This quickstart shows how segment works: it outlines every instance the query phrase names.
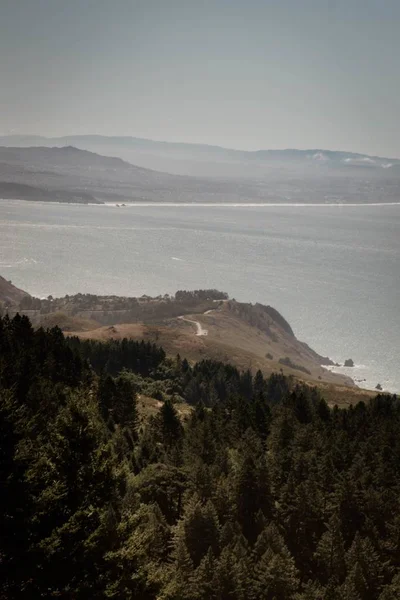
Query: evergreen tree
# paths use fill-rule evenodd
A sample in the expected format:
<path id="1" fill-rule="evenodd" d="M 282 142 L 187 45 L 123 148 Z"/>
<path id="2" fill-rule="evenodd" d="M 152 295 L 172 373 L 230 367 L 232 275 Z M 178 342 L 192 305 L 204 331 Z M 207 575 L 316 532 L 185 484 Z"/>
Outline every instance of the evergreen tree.
<path id="1" fill-rule="evenodd" d="M 213 576 L 215 569 L 215 561 L 211 546 L 197 568 L 194 572 L 191 584 L 193 592 L 193 600 L 216 600 L 216 591 L 213 582 Z"/>
<path id="2" fill-rule="evenodd" d="M 382 592 L 379 596 L 379 600 L 398 600 L 400 597 L 400 574 L 398 574 L 393 577 L 392 582 L 384 587 Z"/>
<path id="3" fill-rule="evenodd" d="M 125 505 L 122 513 L 120 523 L 118 527 L 118 543 L 115 549 L 107 554 L 107 560 L 112 574 L 106 590 L 107 597 L 140 598 L 147 600 L 153 599 L 160 590 L 164 582 L 164 570 L 167 557 L 170 538 L 170 530 L 158 506 L 153 504 L 142 504 L 135 511 L 135 506 Z"/>
<path id="4" fill-rule="evenodd" d="M 219 525 L 217 515 L 213 504 L 209 501 L 203 506 L 198 497 L 194 496 L 186 506 L 183 517 L 177 527 L 175 541 L 176 545 L 182 538 L 195 568 L 197 568 L 203 558 L 210 547 L 213 551 L 215 555 L 218 552 L 219 542 Z"/>
<path id="5" fill-rule="evenodd" d="M 367 586 L 363 573 L 361 565 L 357 562 L 352 566 L 349 572 L 344 583 L 341 588 L 341 597 L 345 600 L 365 600 L 368 598 L 367 593 L 368 593 Z"/>
<path id="6" fill-rule="evenodd" d="M 283 539 L 275 525 L 271 524 L 260 534 L 254 547 L 256 587 L 257 591 L 257 598 L 262 598 L 266 600 L 281 600 L 293 598 L 299 586 L 299 582 L 295 565 L 294 560 L 285 544 Z"/>
<path id="7" fill-rule="evenodd" d="M 347 568 L 350 575 L 356 582 L 362 580 L 362 585 L 357 586 L 357 590 L 363 600 L 370 598 L 377 598 L 382 587 L 383 577 L 383 565 L 378 556 L 371 542 L 368 538 L 362 538 L 358 532 L 346 556 Z M 357 570 L 356 575 L 351 575 L 353 565 L 357 565 Z"/>
<path id="8" fill-rule="evenodd" d="M 179 417 L 175 408 L 170 399 L 166 400 L 161 408 L 157 422 L 157 426 L 159 426 L 164 445 L 168 448 L 175 446 L 180 445 L 183 437 L 183 429 Z"/>
<path id="9" fill-rule="evenodd" d="M 236 509 L 237 520 L 241 524 L 243 532 L 247 539 L 252 543 L 255 541 L 259 532 L 258 528 L 257 517 L 260 510 L 266 518 L 271 518 L 273 511 L 273 502 L 269 482 L 269 476 L 265 460 L 263 455 L 262 448 L 257 439 L 254 439 L 254 432 L 248 431 L 242 439 L 243 453 L 239 459 L 239 463 L 235 477 L 234 502 Z"/>
<path id="10" fill-rule="evenodd" d="M 326 584 L 333 578 L 339 583 L 343 582 L 346 572 L 344 540 L 341 531 L 341 523 L 338 514 L 334 512 L 327 525 L 327 530 L 319 540 L 315 556 L 318 566 L 318 577 L 321 582 Z"/>
<path id="11" fill-rule="evenodd" d="M 61 410 L 51 430 L 40 436 L 34 446 L 27 445 L 21 451 L 29 465 L 26 478 L 29 483 L 29 493 L 33 507 L 29 552 L 36 567 L 30 584 L 32 596 L 45 590 L 52 595 L 67 593 L 77 598 L 85 598 L 89 592 L 94 599 L 102 593 L 102 575 L 107 572 L 105 554 L 112 547 L 116 524 L 110 516 L 113 504 L 117 502 L 117 483 L 114 473 L 114 457 L 103 426 L 96 413 L 95 406 L 86 398 L 76 394 L 70 398 L 68 405 Z"/>

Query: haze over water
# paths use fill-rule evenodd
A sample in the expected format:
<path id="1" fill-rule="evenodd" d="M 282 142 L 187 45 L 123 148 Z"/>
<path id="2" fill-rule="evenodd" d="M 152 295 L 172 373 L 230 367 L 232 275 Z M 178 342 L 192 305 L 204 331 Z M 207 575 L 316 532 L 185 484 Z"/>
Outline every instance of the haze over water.
<path id="1" fill-rule="evenodd" d="M 355 369 L 339 369 L 357 380 L 364 379 L 359 385 L 372 388 L 379 382 L 386 390 L 400 392 L 398 356 L 400 341 L 399 299 L 400 295 L 400 206 L 216 206 L 136 205 L 119 208 L 112 206 L 88 206 L 0 201 L 0 274 L 37 297 L 82 293 L 132 295 L 173 293 L 178 289 L 219 288 L 238 300 L 270 304 L 279 310 L 291 324 L 297 337 L 321 353 L 340 363 L 351 356 L 356 364 Z"/>

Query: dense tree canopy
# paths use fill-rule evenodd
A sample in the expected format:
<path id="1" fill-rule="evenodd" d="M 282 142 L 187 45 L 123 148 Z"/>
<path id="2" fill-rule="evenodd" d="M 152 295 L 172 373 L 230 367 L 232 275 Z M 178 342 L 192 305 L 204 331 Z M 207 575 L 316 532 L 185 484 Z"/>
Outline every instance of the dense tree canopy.
<path id="1" fill-rule="evenodd" d="M 146 600 L 392 600 L 400 598 L 400 404 L 395 396 L 379 395 L 368 404 L 362 402 L 346 409 L 329 408 L 319 391 L 278 374 L 265 379 L 261 373 L 241 372 L 229 365 L 206 360 L 192 366 L 179 356 L 173 361 L 157 346 L 125 340 L 105 343 L 65 339 L 60 329 L 34 330 L 26 317 L 0 318 L 0 598 L 142 598 Z M 138 396 L 143 393 L 159 399 L 160 409 L 156 415 L 140 421 L 138 414 Z M 192 407 L 183 421 L 178 410 L 183 401 Z"/>

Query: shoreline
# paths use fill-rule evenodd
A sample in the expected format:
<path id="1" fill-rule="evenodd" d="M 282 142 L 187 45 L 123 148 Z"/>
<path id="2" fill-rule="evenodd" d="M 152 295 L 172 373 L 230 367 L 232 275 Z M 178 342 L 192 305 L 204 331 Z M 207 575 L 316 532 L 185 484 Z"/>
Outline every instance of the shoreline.
<path id="1" fill-rule="evenodd" d="M 371 368 L 366 365 L 360 364 L 356 364 L 352 367 L 346 367 L 342 364 L 336 365 L 329 365 L 324 367 L 332 373 L 342 375 L 351 378 L 357 388 L 364 390 L 373 392 L 377 394 L 380 393 L 399 394 L 400 392 L 389 389 L 384 381 L 375 381 L 375 377 L 372 381 Z M 376 387 L 379 383 L 382 387 L 382 389 L 377 389 Z"/>
<path id="2" fill-rule="evenodd" d="M 374 393 L 384 393 L 399 394 L 400 392 L 391 387 L 390 383 L 381 378 L 374 375 L 369 366 L 362 364 L 356 364 L 352 367 L 345 367 L 340 360 L 335 360 L 330 357 L 328 352 L 326 359 L 332 363 L 325 362 L 320 364 L 321 368 L 328 372 L 348 380 L 348 385 L 357 389 L 368 391 Z M 189 322 L 197 326 L 197 336 L 206 336 L 209 332 L 198 327 L 198 322 L 187 319 L 182 315 L 177 318 Z M 115 299 L 120 298 L 120 299 L 141 298 L 138 296 L 118 296 L 105 294 L 104 297 L 109 296 Z M 48 298 L 48 294 L 35 296 L 44 302 Z M 69 295 L 56 297 L 55 300 L 62 300 Z M 382 389 L 375 389 L 378 382 L 382 387 Z M 30 310 L 22 311 L 29 316 Z M 102 298 L 103 294 L 93 294 Z M 311 349 L 317 356 L 319 353 Z M 325 358 L 320 353 L 319 358 Z"/>
<path id="3" fill-rule="evenodd" d="M 35 200 L 19 198 L 18 199 L 8 198 L 0 198 L 0 202 L 10 202 L 14 203 L 23 202 L 27 202 L 38 205 L 61 205 L 107 207 L 121 208 L 142 207 L 215 207 L 222 208 L 226 207 L 247 208 L 266 208 L 271 207 L 275 208 L 284 207 L 292 208 L 301 207 L 307 208 L 312 207 L 337 207 L 341 208 L 352 207 L 367 207 L 400 206 L 400 202 L 376 202 L 350 203 L 342 202 L 320 203 L 292 202 L 210 202 L 164 202 L 147 200 L 133 201 L 124 200 L 108 202 L 109 201 L 87 202 L 62 202 L 55 200 Z"/>

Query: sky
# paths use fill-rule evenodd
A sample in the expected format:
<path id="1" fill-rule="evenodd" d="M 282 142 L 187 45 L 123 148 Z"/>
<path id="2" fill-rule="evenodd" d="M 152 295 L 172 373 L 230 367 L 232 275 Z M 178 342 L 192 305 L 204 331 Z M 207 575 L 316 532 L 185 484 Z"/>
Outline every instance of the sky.
<path id="1" fill-rule="evenodd" d="M 204 143 L 240 149 L 280 148 L 319 148 L 347 150 L 400 158 L 400 0 L 0 0 L 0 134 L 39 134 L 49 136 L 91 133 L 142 137 L 159 140 Z"/>

